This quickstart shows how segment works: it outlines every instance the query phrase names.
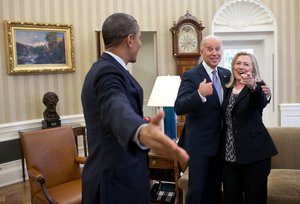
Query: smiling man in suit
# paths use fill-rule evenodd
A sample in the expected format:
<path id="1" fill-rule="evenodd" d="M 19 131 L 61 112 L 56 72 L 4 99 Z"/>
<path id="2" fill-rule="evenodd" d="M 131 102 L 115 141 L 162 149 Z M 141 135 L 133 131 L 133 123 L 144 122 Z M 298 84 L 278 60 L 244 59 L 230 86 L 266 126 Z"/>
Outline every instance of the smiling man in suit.
<path id="1" fill-rule="evenodd" d="M 138 51 L 142 44 L 140 40 L 141 33 L 137 22 L 132 16 L 122 13 L 115 13 L 108 17 L 103 23 L 102 32 L 105 46 L 105 50 L 99 60 L 95 62 L 87 74 L 84 83 L 81 96 L 85 120 L 87 129 L 88 145 L 89 154 L 82 173 L 82 199 L 84 204 L 145 204 L 150 203 L 150 183 L 147 165 L 147 155 L 150 148 L 155 153 L 168 158 L 183 161 L 187 161 L 189 157 L 186 152 L 181 148 L 167 136 L 160 131 L 159 124 L 164 115 L 162 111 L 147 124 L 143 119 L 143 89 L 127 70 L 126 64 L 130 62 L 135 63 Z"/>
<path id="2" fill-rule="evenodd" d="M 221 137 L 222 119 L 222 110 L 221 106 L 223 98 L 227 90 L 224 86 L 228 83 L 231 74 L 229 70 L 218 66 L 221 60 L 222 54 L 222 44 L 220 39 L 215 36 L 206 36 L 201 43 L 201 56 L 203 60 L 199 65 L 183 74 L 181 83 L 175 103 L 175 110 L 177 115 L 181 115 L 185 114 L 185 125 L 183 134 L 179 140 L 184 140 L 184 146 L 191 157 L 188 163 L 189 169 L 189 175 L 188 190 L 186 196 L 186 204 L 215 204 L 219 203 L 221 186 L 220 168 L 220 160 L 218 156 L 219 146 Z"/>

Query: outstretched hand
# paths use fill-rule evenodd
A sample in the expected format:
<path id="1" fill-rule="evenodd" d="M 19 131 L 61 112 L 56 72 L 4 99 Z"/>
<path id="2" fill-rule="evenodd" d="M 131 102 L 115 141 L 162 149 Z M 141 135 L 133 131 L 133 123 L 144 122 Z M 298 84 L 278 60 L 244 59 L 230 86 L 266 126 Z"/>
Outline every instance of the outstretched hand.
<path id="1" fill-rule="evenodd" d="M 139 135 L 139 139 L 140 143 L 144 144 L 152 150 L 152 152 L 163 157 L 171 159 L 180 161 L 181 162 L 187 162 L 189 158 L 189 156 L 185 150 L 177 145 L 177 143 L 172 140 L 166 135 L 162 132 L 159 125 L 161 120 L 163 120 L 164 116 L 164 112 L 160 111 L 156 116 L 151 119 L 147 126 L 145 126 L 140 130 Z"/>
<path id="2" fill-rule="evenodd" d="M 251 72 L 247 72 L 241 75 L 242 79 L 241 78 L 241 83 L 246 84 L 248 88 L 253 89 L 254 86 L 255 88 L 255 80 L 252 73 Z"/>

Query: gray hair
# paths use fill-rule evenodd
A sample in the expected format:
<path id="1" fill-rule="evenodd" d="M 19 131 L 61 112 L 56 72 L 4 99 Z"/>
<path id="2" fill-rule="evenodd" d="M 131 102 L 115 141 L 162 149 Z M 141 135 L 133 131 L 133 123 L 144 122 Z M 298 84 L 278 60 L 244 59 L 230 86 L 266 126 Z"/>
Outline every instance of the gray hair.
<path id="1" fill-rule="evenodd" d="M 205 36 L 202 40 L 200 50 L 203 50 L 204 45 L 210 40 L 215 40 L 220 42 L 222 48 L 222 40 L 217 36 L 211 35 L 207 35 L 209 36 Z"/>
<path id="2" fill-rule="evenodd" d="M 102 36 L 104 41 L 105 47 L 105 49 L 116 46 L 120 45 L 124 38 L 131 34 L 135 36 L 138 32 L 139 28 L 138 24 L 136 20 L 133 16 L 123 13 L 115 13 L 111 15 L 104 21 L 102 28 Z"/>
<path id="3" fill-rule="evenodd" d="M 220 38 L 217 36 L 211 35 L 207 35 L 209 36 L 206 36 L 202 39 L 200 47 L 200 49 L 202 52 L 207 42 L 211 40 L 215 40 L 219 42 L 220 42 L 221 48 L 222 50 L 222 46 L 223 47 L 221 38 Z M 198 65 L 199 64 L 203 61 L 203 59 L 202 55 L 201 55 L 198 61 Z"/>

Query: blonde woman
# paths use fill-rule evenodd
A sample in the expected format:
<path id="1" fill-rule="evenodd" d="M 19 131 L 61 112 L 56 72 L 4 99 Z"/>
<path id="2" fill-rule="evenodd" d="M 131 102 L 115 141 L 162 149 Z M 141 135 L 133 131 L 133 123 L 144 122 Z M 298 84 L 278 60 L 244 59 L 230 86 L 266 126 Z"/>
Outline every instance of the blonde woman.
<path id="1" fill-rule="evenodd" d="M 222 174 L 224 189 L 224 200 L 225 204 L 266 204 L 267 198 L 267 183 L 271 162 L 270 158 L 278 153 L 276 148 L 262 120 L 262 113 L 268 102 L 265 94 L 261 86 L 263 85 L 259 75 L 259 68 L 256 59 L 252 54 L 245 52 L 239 52 L 234 57 L 232 63 L 232 73 L 230 81 L 227 85 L 228 93 L 223 103 L 224 123 L 223 139 L 221 144 L 222 170 Z"/>

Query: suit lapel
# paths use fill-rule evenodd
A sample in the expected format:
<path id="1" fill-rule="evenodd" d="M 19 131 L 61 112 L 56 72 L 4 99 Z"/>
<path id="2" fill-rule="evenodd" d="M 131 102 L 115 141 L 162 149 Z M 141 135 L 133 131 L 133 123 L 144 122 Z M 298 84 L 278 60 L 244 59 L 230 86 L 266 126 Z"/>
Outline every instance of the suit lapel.
<path id="1" fill-rule="evenodd" d="M 204 80 L 202 79 L 206 79 L 207 84 L 208 83 L 213 81 L 211 79 L 207 72 L 202 63 L 201 63 L 199 67 L 199 72 L 201 79 L 200 83 Z M 213 87 L 213 95 L 214 97 L 220 106 L 219 98 L 216 90 L 214 86 Z M 222 87 L 224 90 L 223 86 Z"/>
<path id="2" fill-rule="evenodd" d="M 129 79 L 131 83 L 135 88 L 139 94 L 139 101 L 140 107 L 142 110 L 143 102 L 143 92 L 142 88 L 138 82 L 136 80 L 129 72 L 130 71 L 125 71 L 126 73 L 126 75 Z"/>
<path id="3" fill-rule="evenodd" d="M 235 104 L 239 103 L 245 96 L 246 98 L 247 93 L 248 95 L 248 89 L 246 85 L 241 91 L 236 99 Z"/>
<path id="4" fill-rule="evenodd" d="M 223 91 L 223 100 L 226 95 L 228 90 L 226 87 L 227 82 L 228 83 L 230 76 L 227 76 L 224 70 L 218 67 L 218 72 L 221 83 L 221 84 Z"/>
<path id="5" fill-rule="evenodd" d="M 199 70 L 200 77 L 199 77 L 201 80 L 200 84 L 203 80 L 204 79 L 206 79 L 207 83 L 210 82 L 212 82 L 202 63 L 201 63 L 198 70 Z"/>
<path id="6" fill-rule="evenodd" d="M 113 63 L 116 67 L 117 68 L 122 72 L 123 72 L 128 79 L 131 84 L 136 90 L 138 92 L 139 98 L 138 97 L 139 103 L 139 108 L 142 114 L 143 106 L 143 90 L 142 88 L 132 75 L 119 63 L 110 55 L 106 53 L 103 53 L 102 58 L 108 60 Z"/>
<path id="7" fill-rule="evenodd" d="M 245 86 L 241 91 L 238 96 L 235 100 L 234 104 L 233 109 L 235 109 L 237 104 L 245 97 L 247 96 L 248 92 L 248 88 Z M 232 87 L 231 89 L 228 89 L 228 94 L 224 100 L 223 103 L 222 107 L 223 106 L 224 113 L 226 110 L 227 106 L 229 102 L 229 99 L 232 93 L 232 89 L 233 91 Z"/>

